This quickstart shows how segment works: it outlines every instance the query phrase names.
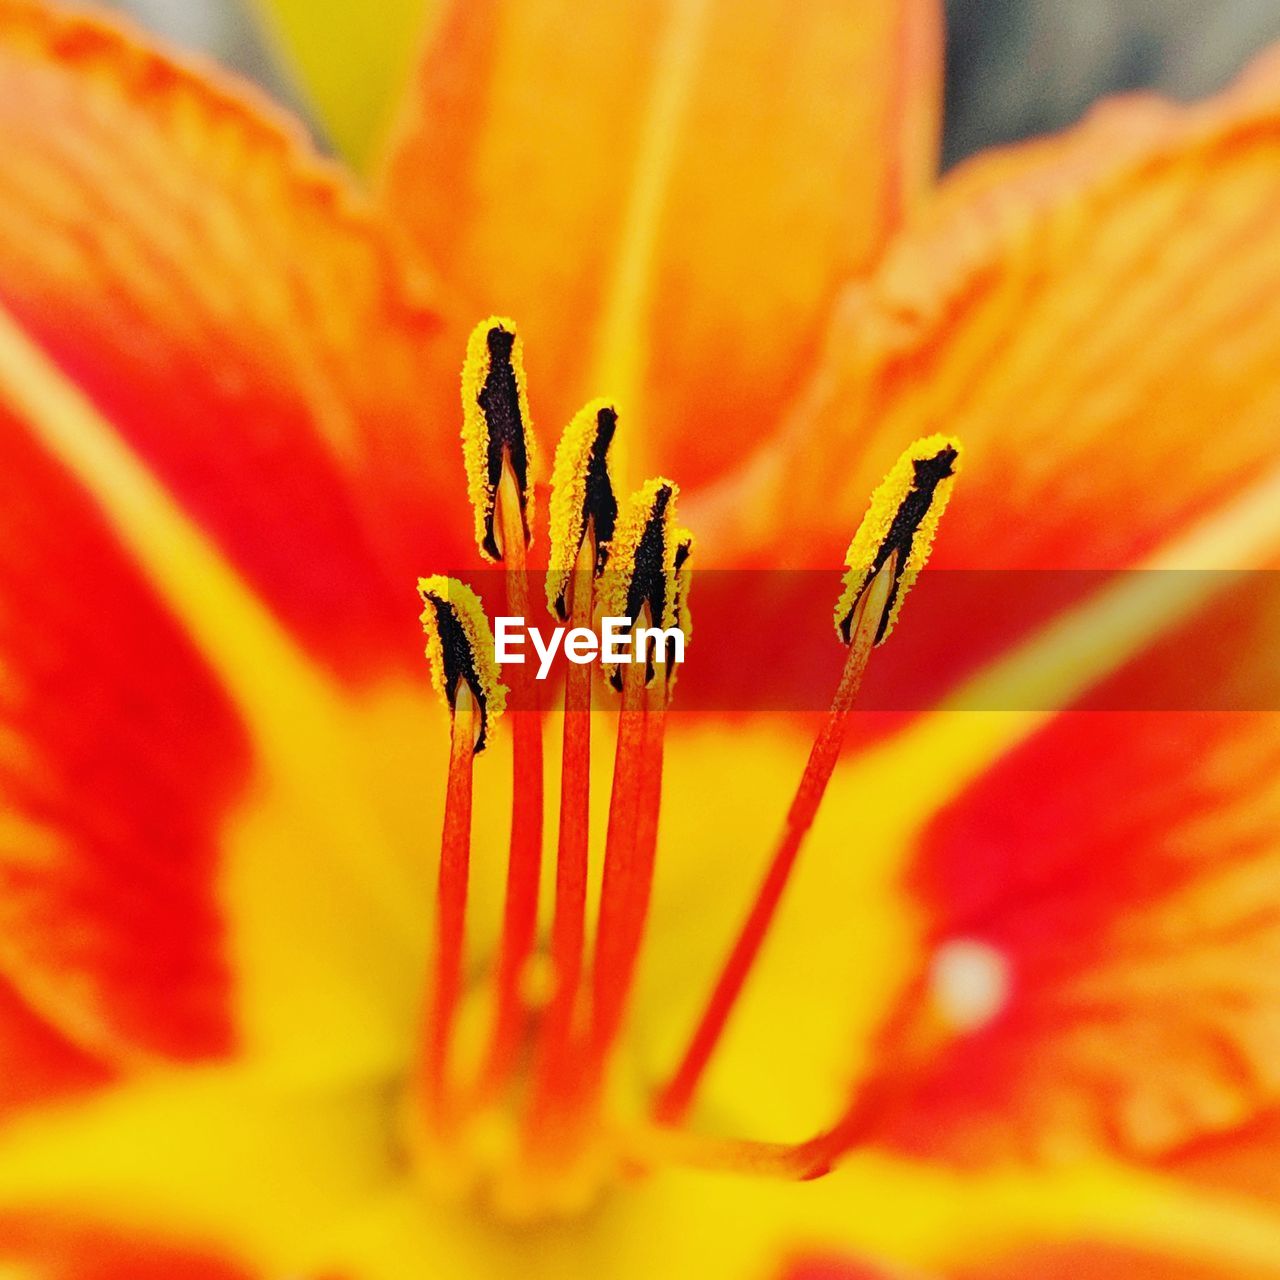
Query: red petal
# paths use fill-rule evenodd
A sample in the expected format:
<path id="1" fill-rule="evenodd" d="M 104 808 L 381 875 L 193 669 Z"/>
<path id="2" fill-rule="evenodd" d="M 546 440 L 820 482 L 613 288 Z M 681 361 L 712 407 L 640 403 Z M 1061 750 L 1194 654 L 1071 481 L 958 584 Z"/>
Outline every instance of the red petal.
<path id="1" fill-rule="evenodd" d="M 776 1280 L 926 1280 L 918 1272 L 912 1278 L 902 1272 L 873 1265 L 849 1258 L 832 1255 L 814 1255 L 798 1259 L 788 1264 L 779 1274 Z"/>
<path id="2" fill-rule="evenodd" d="M 0 1217 L 0 1262 L 16 1264 L 41 1280 L 250 1280 L 252 1272 L 226 1259 L 199 1248 L 185 1248 L 160 1240 L 152 1240 L 48 1214 Z"/>
<path id="3" fill-rule="evenodd" d="M 101 1085 L 110 1079 L 110 1073 L 99 1060 L 71 1043 L 37 1014 L 7 978 L 0 981 L 0 1078 L 0 1116 L 31 1103 Z"/>
<path id="4" fill-rule="evenodd" d="M 404 662 L 417 661 L 413 585 L 419 572 L 449 563 L 469 541 L 456 413 L 430 419 L 423 410 L 427 354 L 436 326 L 421 279 L 411 275 L 341 175 L 306 149 L 296 130 L 247 90 L 206 79 L 101 22 L 56 15 L 41 6 L 6 0 L 0 7 L 0 300 L 76 382 L 313 652 L 347 670 L 367 670 L 396 652 Z M 449 374 L 447 390 L 456 400 L 456 374 Z"/>
<path id="5" fill-rule="evenodd" d="M 795 1261 L 780 1275 L 779 1280 L 1257 1280 L 1254 1271 L 1204 1263 L 1190 1259 L 1090 1243 L 1054 1244 L 1032 1245 L 996 1262 L 949 1267 L 927 1272 L 873 1266 L 854 1259 L 835 1256 L 816 1256 Z"/>
<path id="6" fill-rule="evenodd" d="M 89 499 L 30 440 L 14 420 L 0 413 L 0 574 L 6 605 L 0 628 L 6 683 L 0 725 L 0 790 L 7 808 L 0 851 L 0 970 L 37 1016 L 84 1052 L 117 1064 L 154 1055 L 192 1058 L 225 1051 L 231 1043 L 221 929 L 211 890 L 218 822 L 245 773 L 247 744 L 199 656 L 123 554 Z M 19 1079 L 45 1057 L 52 1034 L 15 1006 L 3 1023 L 5 1037 L 14 1037 Z M 93 1073 L 71 1062 L 49 1072 L 47 1088 L 93 1079 Z"/>
<path id="7" fill-rule="evenodd" d="M 124 446 L 311 654 L 346 676 L 374 675 L 398 663 L 420 670 L 414 580 L 470 540 L 455 422 L 425 422 L 420 397 L 435 319 L 375 220 L 340 178 L 248 93 L 214 84 L 101 21 L 60 15 L 37 4 L 0 0 L 0 304 L 6 344 L 0 398 L 0 580 L 3 584 L 0 788 L 8 815 L 0 828 L 0 973 L 14 993 L 1 1035 L 27 1063 L 48 1062 L 47 1092 L 89 1083 L 112 1069 L 155 1058 L 193 1059 L 226 1052 L 233 1045 L 215 874 L 218 831 L 248 772 L 245 735 L 205 662 L 86 493 L 103 469 L 81 456 L 77 482 L 54 460 L 51 439 L 67 418 L 60 388 L 76 383 L 102 424 L 98 446 Z M 28 339 L 52 358 L 39 392 L 21 384 Z M 33 1069 L 14 1073 L 13 1102 L 40 1089 Z M 134 554 L 167 554 L 153 539 Z"/>
<path id="8" fill-rule="evenodd" d="M 1199 1139 L 1246 1124 L 1280 1100 L 1280 995 L 1274 978 L 1280 942 L 1280 717 L 1275 713 L 1131 713 L 1069 712 L 997 766 L 932 825 L 921 852 L 914 883 L 926 906 L 931 967 L 886 1037 L 864 1117 L 870 1131 L 914 1152 L 964 1161 L 1020 1156 L 1062 1159 L 1101 1149 L 1157 1160 Z M 996 979 L 992 1009 L 971 1027 L 958 1018 L 945 978 L 959 944 L 976 944 Z"/>

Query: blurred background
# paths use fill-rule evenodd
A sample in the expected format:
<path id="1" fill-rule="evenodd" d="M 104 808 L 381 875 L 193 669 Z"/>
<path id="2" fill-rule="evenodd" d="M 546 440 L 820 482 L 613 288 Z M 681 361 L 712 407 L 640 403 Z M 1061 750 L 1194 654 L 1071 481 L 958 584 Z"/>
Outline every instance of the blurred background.
<path id="1" fill-rule="evenodd" d="M 1099 95 L 1148 86 L 1179 97 L 1198 97 L 1226 82 L 1253 51 L 1280 38 L 1280 0 L 950 0 L 945 163 L 950 164 L 981 148 L 1071 124 Z M 354 0 L 276 0 L 267 19 L 251 0 L 116 0 L 114 6 L 186 47 L 202 49 L 265 85 L 279 99 L 299 108 L 303 85 L 311 102 L 342 101 L 342 137 L 325 140 L 357 159 L 366 153 L 383 122 L 378 115 L 388 99 L 387 79 L 405 74 L 421 21 L 422 0 L 387 0 L 365 11 L 378 16 L 353 30 L 348 16 L 341 43 L 318 38 L 326 8 L 349 15 Z M 296 64 L 288 66 L 276 51 L 281 27 L 288 27 Z"/>
<path id="2" fill-rule="evenodd" d="M 945 158 L 948 164 L 991 144 L 1015 140 L 1071 124 L 1102 94 L 1149 87 L 1180 98 L 1200 97 L 1229 81 L 1251 54 L 1280 37 L 1279 0 L 952 0 L 946 5 L 949 25 Z"/>

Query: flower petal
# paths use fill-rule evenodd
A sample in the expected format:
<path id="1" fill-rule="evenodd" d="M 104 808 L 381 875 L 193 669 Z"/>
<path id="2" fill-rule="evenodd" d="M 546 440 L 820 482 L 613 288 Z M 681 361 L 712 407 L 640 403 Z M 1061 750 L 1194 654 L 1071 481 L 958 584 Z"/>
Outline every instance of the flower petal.
<path id="1" fill-rule="evenodd" d="M 100 1061 L 59 1034 L 28 1002 L 7 978 L 0 983 L 0 1060 L 5 1064 L 0 1083 L 0 1116 L 36 1101 L 97 1086 L 108 1081 L 110 1074 Z"/>
<path id="2" fill-rule="evenodd" d="M 248 1280 L 250 1273 L 239 1266 L 202 1249 L 177 1246 L 164 1240 L 126 1234 L 85 1222 L 68 1222 L 63 1214 L 0 1216 L 0 1265 L 15 1267 L 15 1274 L 46 1280 Z"/>
<path id="3" fill-rule="evenodd" d="M 1280 1272 L 1280 1233 L 1273 1218 L 1180 1194 L 1178 1188 L 1133 1182 L 1110 1171 L 1072 1180 L 1041 1181 L 1003 1174 L 942 1176 L 927 1167 L 869 1159 L 826 1178 L 804 1184 L 670 1169 L 620 1189 L 594 1212 L 565 1227 L 532 1226 L 521 1232 L 497 1230 L 474 1214 L 459 1214 L 451 1225 L 425 1217 L 421 1196 L 410 1186 L 390 1189 L 353 1228 L 340 1268 L 364 1280 L 398 1280 L 410 1267 L 450 1280 L 519 1274 L 538 1280 L 605 1274 L 613 1280 L 640 1280 L 658 1273 L 676 1280 L 731 1280 L 774 1274 L 803 1252 L 843 1250 L 878 1262 L 858 1280 L 939 1280 L 948 1276 L 981 1277 L 983 1265 L 1035 1245 L 1053 1255 L 1081 1236 L 1115 1241 L 1118 1246 L 1204 1265 L 1186 1279 L 1273 1280 Z"/>
<path id="4" fill-rule="evenodd" d="M 11 1103 L 101 1078 L 90 1062 L 133 1063 L 156 1056 L 187 1058 L 223 1052 L 232 1042 L 219 916 L 213 891 L 217 821 L 244 776 L 245 736 L 198 653 L 124 555 L 88 499 L 7 413 L 0 412 L 0 574 L 5 600 L 0 626 L 5 691 L 0 709 L 0 788 L 6 813 L 0 828 L 0 971 L 10 995 L 1 1005 L 4 1040 L 12 1039 Z M 43 1063 L 52 1064 L 43 1086 L 16 1087 Z"/>
<path id="5" fill-rule="evenodd" d="M 1280 1200 L 1280 1162 L 1276 1159 L 1280 1146 L 1280 1107 L 1272 1106 L 1246 1124 L 1233 1130 L 1211 1134 L 1174 1153 L 1167 1161 L 1167 1167 L 1177 1175 L 1249 1196 L 1271 1206 Z"/>
<path id="6" fill-rule="evenodd" d="M 0 185 L 0 557 L 2 686 L 0 743 L 3 1041 L 21 1045 L 6 1102 L 98 1081 L 106 1069 L 225 1053 L 233 1044 L 220 831 L 256 763 L 268 786 L 291 768 L 284 830 L 318 874 L 324 833 L 370 867 L 368 826 L 333 825 L 330 799 L 353 788 L 298 775 L 335 693 L 323 669 L 349 677 L 422 668 L 413 585 L 427 558 L 467 542 L 469 526 L 460 462 L 423 428 L 418 381 L 434 323 L 375 226 L 336 176 L 254 106 L 98 21 L 58 15 L 38 4 L 0 2 L 0 141 L 7 159 Z M 289 893 L 276 867 L 255 872 L 277 899 Z M 461 518 L 449 543 L 450 493 Z"/>
<path id="7" fill-rule="evenodd" d="M 1134 1170 L 1099 1164 L 1066 1172 L 956 1171 L 864 1151 L 826 1179 L 805 1183 L 665 1166 L 623 1183 L 577 1220 L 503 1225 L 472 1203 L 438 1199 L 405 1168 L 399 1140 L 403 1113 L 384 1086 L 330 1093 L 253 1071 L 221 1068 L 164 1072 L 94 1098 L 33 1114 L 0 1132 L 0 1214 L 47 1215 L 54 1206 L 74 1206 L 75 1217 L 134 1233 L 213 1242 L 269 1275 L 335 1275 L 357 1280 L 399 1280 L 407 1274 L 428 1274 L 444 1280 L 520 1275 L 536 1280 L 606 1274 L 614 1280 L 638 1280 L 658 1273 L 676 1280 L 733 1280 L 770 1273 L 802 1253 L 847 1251 L 916 1277 L 997 1258 L 1027 1246 L 1093 1239 L 1236 1267 L 1253 1280 L 1280 1276 L 1280 1224 L 1272 1213 Z"/>
<path id="8" fill-rule="evenodd" d="M 161 1070 L 86 1098 L 33 1110 L 0 1129 L 0 1242 L 6 1220 L 72 1219 L 103 1225 L 124 1238 L 140 1238 L 139 1251 L 162 1253 L 164 1241 L 203 1241 L 265 1276 L 319 1275 L 335 1223 L 399 1177 L 397 1135 L 390 1129 L 397 1115 L 385 1085 L 333 1093 L 230 1064 L 189 1070 Z M 422 1230 L 433 1229 L 429 1202 L 423 1210 Z"/>
<path id="9" fill-rule="evenodd" d="M 1250 1280 L 1252 1269 L 1228 1267 L 1183 1257 L 1090 1243 L 1031 1245 L 995 1262 L 922 1272 L 879 1267 L 850 1258 L 833 1255 L 817 1255 L 800 1258 L 781 1273 L 778 1280 Z"/>
<path id="10" fill-rule="evenodd" d="M 947 176 L 928 210 L 893 242 L 872 279 L 847 291 L 832 319 L 822 359 L 775 446 L 703 513 L 704 549 L 723 558 L 746 541 L 774 563 L 833 564 L 873 484 L 908 441 L 940 428 L 965 442 L 967 465 L 933 562 L 937 567 L 1116 567 L 1130 562 L 1239 487 L 1274 453 L 1280 400 L 1280 322 L 1269 302 L 1280 282 L 1280 227 L 1273 215 L 1280 188 L 1280 53 L 1272 52 L 1220 97 L 1189 108 L 1140 97 L 1106 104 L 1064 135 L 981 156 Z"/>
<path id="11" fill-rule="evenodd" d="M 406 664 L 419 657 L 411 623 L 416 575 L 465 547 L 467 527 L 453 416 L 434 422 L 422 410 L 425 357 L 436 327 L 421 278 L 409 273 L 341 175 L 306 149 L 296 129 L 247 89 L 206 78 L 102 21 L 58 15 L 40 4 L 5 0 L 0 5 L 0 141 L 6 160 L 0 191 L 0 303 L 83 391 L 313 652 L 350 672 L 385 664 L 392 645 Z"/>
<path id="12" fill-rule="evenodd" d="M 816 1255 L 800 1257 L 787 1264 L 779 1273 L 778 1280 L 940 1280 L 937 1276 L 926 1277 L 917 1271 L 914 1277 L 906 1275 L 899 1270 L 886 1268 L 842 1256 Z"/>
<path id="13" fill-rule="evenodd" d="M 424 59 L 411 109 L 387 170 L 386 199 L 425 256 L 446 274 L 460 331 L 491 310 L 516 316 L 526 337 L 530 372 L 553 431 L 596 394 L 613 396 L 636 429 L 637 475 L 668 470 L 690 484 L 718 471 L 768 430 L 780 403 L 814 352 L 819 319 L 839 282 L 864 266 L 932 177 L 938 120 L 940 17 L 932 0 L 868 0 L 856 6 L 825 0 L 798 9 L 779 0 L 667 0 L 582 7 L 556 0 L 522 3 L 451 4 Z"/>
<path id="14" fill-rule="evenodd" d="M 1280 997 L 1273 976 L 1280 945 L 1280 787 L 1280 717 L 1275 713 L 1079 712 L 1064 715 L 975 784 L 927 833 L 913 880 L 925 904 L 927 961 L 919 985 L 890 1024 L 861 1107 L 865 1129 L 907 1149 L 967 1162 L 1015 1156 L 1066 1160 L 1100 1148 L 1144 1160 L 1161 1159 L 1197 1140 L 1246 1125 L 1279 1100 Z"/>
<path id="15" fill-rule="evenodd" d="M 1084 1242 L 1026 1248 L 992 1265 L 965 1268 L 948 1274 L 949 1280 L 1248 1280 L 1253 1273 L 1252 1267 L 1231 1267 L 1190 1258 Z"/>
<path id="16" fill-rule="evenodd" d="M 917 1154 L 977 1158 L 1044 1139 L 1020 1110 L 1057 1092 L 1079 1095 L 1092 1081 L 1046 1065 L 1054 1044 L 1077 1033 L 1063 989 L 1103 943 L 1127 927 L 1166 949 L 1169 972 L 1203 902 L 1253 923 L 1215 963 L 1234 972 L 1251 1003 L 1237 997 L 1233 1027 L 1257 1054 L 1267 1042 L 1267 885 L 1272 849 L 1231 842 L 1268 813 L 1267 752 L 1280 752 L 1280 719 L 1275 711 L 1119 711 L 1118 706 L 1156 706 L 1170 686 L 1199 695 L 1205 708 L 1280 708 L 1274 574 L 1261 574 L 1265 588 L 1203 609 L 1087 694 L 1074 712 L 942 710 L 896 726 L 837 770 L 769 939 L 707 1078 L 701 1121 L 717 1130 L 793 1141 L 831 1124 L 851 1079 L 870 1074 L 851 1117 L 853 1143 L 905 1125 Z M 679 1053 L 758 882 L 770 828 L 780 825 L 785 792 L 776 781 L 798 773 L 805 745 L 773 724 L 738 723 L 728 751 L 681 718 L 670 738 L 664 851 L 654 895 L 654 945 L 640 985 L 652 1072 L 661 1078 Z M 986 1023 L 1023 998 L 1031 1007 L 1010 1042 L 1035 1079 L 1025 1091 L 1017 1074 L 992 1068 Z M 1062 889 L 1082 919 L 1077 955 L 1054 927 L 1057 881 L 1039 890 L 1043 859 L 1064 870 Z M 1190 1039 L 1197 1018 L 1218 1019 L 1224 993 L 1202 981 L 1176 1034 Z M 1169 1012 L 1154 993 L 1137 986 L 1112 1019 L 1160 1022 Z M 1174 1087 L 1204 1091 L 1193 1044 L 1181 1062 L 1165 1052 Z M 1274 1103 L 1269 1090 L 1244 1080 L 1237 1091 L 1238 1120 Z M 931 1034 L 938 988 L 955 1006 L 960 1038 Z M 958 1125 L 956 1136 L 913 1110 L 922 1091 Z M 905 988 L 908 1008 L 879 1039 L 872 1031 Z M 1057 665 L 1047 647 L 1018 653 L 1023 670 Z M 992 1093 L 980 1121 L 971 1107 L 973 1083 L 965 1071 Z M 974 893 L 984 893 L 983 933 L 968 929 Z M 1103 1026 L 1123 1071 L 1125 1028 Z M 1017 745 L 1049 741 L 1066 732 L 1066 745 L 1051 753 Z M 1181 910 L 1183 935 L 1160 932 L 1167 914 Z M 968 1116 L 991 1149 L 982 1152 L 964 1128 Z M 1008 986 L 1020 963 L 1028 970 L 1028 990 Z M 1173 850 L 1200 839 L 1199 856 L 1177 858 Z M 1221 760 L 1196 756 L 1212 742 L 1219 733 Z M 1126 821 L 1130 805 L 1147 816 L 1147 829 Z M 1009 931 L 1033 959 L 1010 954 Z M 1097 1145 L 1097 1136 L 1081 1128 L 1081 1146 Z M 963 1053 L 964 1072 L 951 1070 L 953 1053 Z M 1129 1065 L 1140 1091 L 1143 1065 Z M 1111 1097 L 1087 1101 L 1103 1112 Z M 959 822 L 966 838 L 947 837 Z"/>

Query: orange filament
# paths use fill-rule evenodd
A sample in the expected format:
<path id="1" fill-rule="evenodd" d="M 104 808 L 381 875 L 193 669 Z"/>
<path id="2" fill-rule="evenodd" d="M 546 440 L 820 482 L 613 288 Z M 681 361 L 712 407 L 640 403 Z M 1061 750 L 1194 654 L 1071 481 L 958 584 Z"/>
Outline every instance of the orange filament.
<path id="1" fill-rule="evenodd" d="M 593 977 L 589 1065 L 594 1086 L 621 1026 L 639 955 L 652 887 L 661 789 L 667 679 L 665 664 L 656 664 L 653 680 L 646 684 L 646 663 L 633 661 L 625 671 L 606 844 Z"/>
<path id="2" fill-rule="evenodd" d="M 657 852 L 666 711 L 670 685 L 666 664 L 634 661 L 624 671 L 595 946 L 589 974 L 583 964 L 589 845 L 591 666 L 570 666 L 566 681 L 562 788 L 555 904 L 549 948 L 557 983 L 537 1039 L 531 1084 L 512 1099 L 522 1111 L 524 1194 L 530 1185 L 553 1186 L 557 1173 L 572 1179 L 576 1164 L 603 1125 L 600 1107 L 640 957 Z M 797 1144 L 782 1144 L 704 1137 L 679 1129 L 757 959 L 837 763 L 855 699 L 888 604 L 898 558 L 891 555 L 853 608 L 848 655 L 828 714 L 811 750 L 769 869 L 682 1059 L 651 1108 L 658 1127 L 633 1134 L 624 1148 L 637 1169 L 657 1158 L 696 1167 L 799 1180 L 822 1176 L 861 1133 L 866 1107 L 856 1105 L 831 1127 Z M 439 952 L 425 1068 L 429 1114 L 435 1118 L 437 1140 L 456 1134 L 460 1117 L 447 1087 L 447 1059 L 459 996 L 470 829 L 473 704 L 464 688 L 455 713 L 439 890 Z M 527 1028 L 517 984 L 509 997 L 517 1015 L 505 1041 L 491 1041 L 482 1090 L 467 1099 L 478 1111 L 515 1078 Z M 522 894 L 517 918 L 509 894 L 498 976 L 510 962 L 511 921 L 519 920 L 524 962 L 534 953 L 537 913 L 536 864 L 509 870 L 509 884 Z M 584 544 L 567 596 L 573 625 L 588 625 L 596 606 L 590 549 Z M 516 805 L 530 777 L 516 770 Z M 585 1029 L 578 1015 L 587 995 Z M 509 575 L 524 557 L 508 560 Z"/>
<path id="3" fill-rule="evenodd" d="M 839 757 L 853 705 L 887 605 L 898 557 L 891 556 L 856 606 L 848 654 L 831 708 L 811 751 L 772 860 L 755 901 L 729 955 L 678 1068 L 660 1094 L 654 1108 L 655 1119 L 662 1124 L 677 1124 L 687 1112 L 697 1087 L 724 1032 L 777 911 L 805 837 L 814 820 Z"/>
<path id="4" fill-rule="evenodd" d="M 639 1155 L 651 1163 L 675 1164 L 711 1172 L 723 1172 L 796 1181 L 807 1181 L 829 1172 L 829 1162 L 824 1155 L 823 1138 L 808 1140 L 794 1144 L 708 1136 L 668 1127 L 647 1132 L 638 1147 Z"/>
<path id="5" fill-rule="evenodd" d="M 548 948 L 554 983 L 538 1024 L 528 978 L 538 954 L 543 798 L 541 720 L 532 665 L 514 665 L 512 817 L 501 937 L 492 975 L 493 1019 L 476 1078 L 454 1089 L 450 1061 L 462 1002 L 476 733 L 506 705 L 492 640 L 474 592 L 450 579 L 422 580 L 432 677 L 454 712 L 438 886 L 437 949 L 421 1076 L 428 1153 L 471 1153 L 498 1202 L 526 1213 L 580 1201 L 603 1168 L 642 1167 L 653 1159 L 795 1179 L 819 1176 L 860 1134 L 867 1109 L 883 1096 L 859 1099 L 832 1127 L 793 1146 L 699 1137 L 680 1129 L 755 966 L 833 774 L 871 651 L 886 635 L 913 574 L 919 572 L 952 484 L 959 447 L 935 436 L 909 448 L 877 492 L 852 545 L 835 623 L 849 650 L 829 713 L 814 743 L 766 875 L 680 1061 L 652 1104 L 653 1123 L 619 1141 L 602 1112 L 641 956 L 657 856 L 667 710 L 675 674 L 661 655 L 622 664 L 619 715 L 594 948 L 586 947 L 590 846 L 592 666 L 567 665 L 555 892 Z M 619 514 L 604 462 L 617 417 L 608 402 L 593 402 L 574 419 L 556 456 L 560 485 L 552 495 L 554 580 L 546 590 L 552 609 L 574 628 L 590 628 L 598 609 L 631 617 L 634 626 L 688 628 L 690 534 L 675 524 L 675 484 L 651 479 Z M 532 518 L 530 464 L 533 454 L 518 338 L 510 322 L 494 320 L 475 330 L 464 372 L 464 445 L 482 555 L 504 562 L 507 614 L 531 616 L 527 550 Z M 607 558 L 614 578 L 599 589 L 596 581 Z"/>
<path id="6" fill-rule="evenodd" d="M 551 939 L 551 957 L 556 986 L 546 1014 L 535 1075 L 527 1137 L 530 1146 L 546 1145 L 547 1129 L 564 1103 L 583 962 L 589 857 L 591 708 L 594 668 L 588 664 L 568 664 L 565 682 L 561 796 L 556 875 L 556 893 Z M 594 539 L 584 539 L 567 587 L 570 627 L 589 627 L 595 611 Z"/>
<path id="7" fill-rule="evenodd" d="M 448 1051 L 460 996 L 470 858 L 474 746 L 478 708 L 465 684 L 458 691 L 451 726 L 451 746 L 437 892 L 437 944 L 432 1004 L 428 1021 L 424 1075 L 425 1103 L 441 1130 L 450 1128 L 453 1118 L 448 1112 Z"/>
<path id="8" fill-rule="evenodd" d="M 522 1189 L 570 1179 L 604 1129 L 600 1111 L 641 953 L 657 851 L 669 674 L 665 663 L 637 661 L 625 665 L 594 951 L 587 971 L 584 951 L 589 856 L 590 732 L 593 667 L 570 665 L 566 679 L 562 789 L 555 901 L 549 947 L 556 985 L 539 1031 L 528 1088 L 512 1089 L 508 1100 L 521 1114 L 518 1165 L 524 1169 Z M 659 1128 L 640 1133 L 624 1147 L 638 1167 L 655 1157 L 698 1166 L 800 1180 L 822 1175 L 861 1127 L 854 1113 L 814 1138 L 792 1145 L 705 1138 L 678 1130 L 747 982 L 839 757 L 852 707 L 888 602 L 897 562 L 892 555 L 854 607 L 849 652 L 830 710 L 811 751 L 766 877 L 682 1060 L 651 1109 Z M 541 796 L 540 748 L 534 748 L 535 776 L 516 767 L 512 841 L 504 931 L 497 963 L 499 1010 L 478 1089 L 462 1096 L 469 1109 L 462 1111 L 448 1087 L 447 1064 L 459 1000 L 470 836 L 473 703 L 462 688 L 454 719 L 447 805 L 439 883 L 439 951 L 424 1070 L 428 1116 L 434 1118 L 437 1144 L 462 1132 L 458 1126 L 508 1090 L 516 1079 L 529 1028 L 518 979 L 536 947 L 538 857 L 515 838 L 521 805 Z M 519 550 L 507 560 L 510 608 L 517 613 L 526 597 L 522 529 L 509 513 L 519 510 L 499 497 L 500 533 Z M 567 595 L 573 625 L 589 625 L 595 610 L 593 549 L 584 544 Z M 513 733 L 517 752 L 521 751 L 521 722 L 537 722 L 528 710 L 517 713 Z"/>
<path id="9" fill-rule="evenodd" d="M 514 1068 L 517 1048 L 523 1035 L 527 1015 L 521 981 L 536 946 L 543 815 L 542 725 L 531 667 L 526 664 L 511 668 L 514 699 L 512 809 L 505 911 L 496 980 L 496 1003 L 492 1036 L 479 1088 L 482 1099 L 499 1091 Z M 525 530 L 517 485 L 509 467 L 504 467 L 496 503 L 505 575 L 508 614 L 523 617 L 531 615 Z"/>

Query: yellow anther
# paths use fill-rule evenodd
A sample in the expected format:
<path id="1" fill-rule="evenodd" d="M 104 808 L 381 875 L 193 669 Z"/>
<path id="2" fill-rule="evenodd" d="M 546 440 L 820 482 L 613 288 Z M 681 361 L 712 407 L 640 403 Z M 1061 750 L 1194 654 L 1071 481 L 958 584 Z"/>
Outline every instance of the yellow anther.
<path id="1" fill-rule="evenodd" d="M 959 463 L 960 447 L 956 440 L 942 435 L 935 435 L 916 441 L 904 452 L 872 495 L 870 505 L 848 549 L 843 589 L 835 610 L 835 626 L 844 643 L 849 643 L 856 606 L 883 566 L 896 554 L 892 582 L 876 628 L 875 643 L 880 645 L 892 631 L 905 597 L 928 558 L 941 515 L 948 503 Z"/>
<path id="2" fill-rule="evenodd" d="M 679 603 L 676 563 L 681 544 L 675 521 L 678 487 L 662 477 L 649 480 L 629 498 L 621 513 L 608 552 L 609 566 L 601 596 L 601 608 L 606 614 L 638 621 L 645 606 L 649 607 L 651 625 L 665 627 L 676 626 Z"/>
<path id="3" fill-rule="evenodd" d="M 528 408 L 521 339 L 512 320 L 492 316 L 475 327 L 469 339 L 462 377 L 463 426 L 462 437 L 469 496 L 475 513 L 475 535 L 482 555 L 492 561 L 502 561 L 503 555 L 495 526 L 495 511 L 504 468 L 508 469 L 517 492 L 526 543 L 531 540 L 533 493 L 531 479 L 535 467 L 536 447 Z"/>
<path id="4" fill-rule="evenodd" d="M 424 608 L 421 619 L 427 639 L 426 652 L 433 684 L 452 711 L 456 708 L 460 682 L 466 685 L 480 710 L 480 728 L 473 751 L 477 754 L 484 749 L 490 724 L 505 710 L 507 691 L 500 678 L 492 632 L 480 601 L 469 587 L 455 579 L 438 575 L 418 580 L 418 589 Z"/>
<path id="5" fill-rule="evenodd" d="M 618 508 L 608 468 L 608 452 L 616 430 L 617 412 L 608 400 L 594 400 L 577 413 L 563 433 L 555 455 L 550 502 L 550 552 L 546 586 L 548 608 L 561 619 L 568 618 L 567 593 L 585 539 L 590 532 L 594 545 L 593 571 L 598 577 L 606 563 L 609 543 L 614 536 Z"/>
<path id="6" fill-rule="evenodd" d="M 601 612 L 607 617 L 626 617 L 634 624 L 666 630 L 677 626 L 683 631 L 687 620 L 688 571 L 686 566 L 692 546 L 691 536 L 676 523 L 677 486 L 669 480 L 658 478 L 647 481 L 627 502 L 619 517 L 601 590 Z M 620 684 L 617 670 L 610 673 L 616 688 Z"/>

